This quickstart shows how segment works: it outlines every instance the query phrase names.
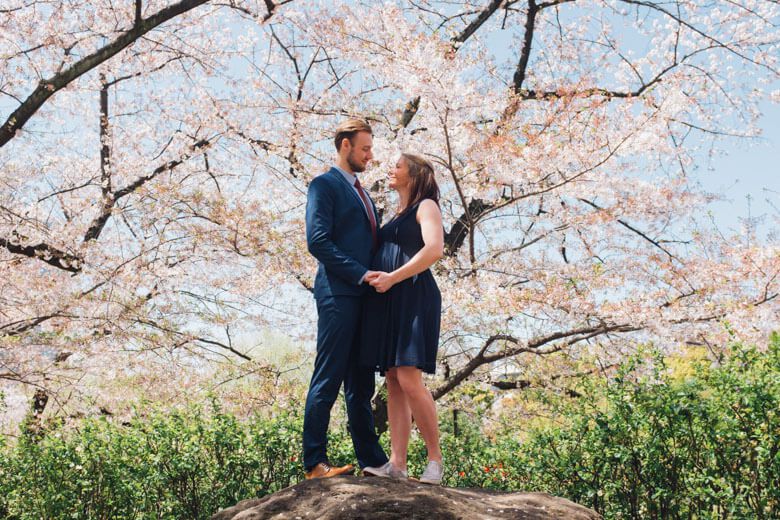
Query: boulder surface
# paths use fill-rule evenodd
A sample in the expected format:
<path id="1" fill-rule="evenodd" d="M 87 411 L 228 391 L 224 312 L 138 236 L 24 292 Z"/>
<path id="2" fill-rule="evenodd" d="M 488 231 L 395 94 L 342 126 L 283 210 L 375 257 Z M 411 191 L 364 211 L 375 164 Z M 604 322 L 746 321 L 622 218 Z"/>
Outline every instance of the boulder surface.
<path id="1" fill-rule="evenodd" d="M 212 516 L 210 520 L 263 520 L 267 519 L 304 520 L 310 519 L 379 520 L 403 519 L 446 520 L 461 519 L 465 520 L 498 519 L 548 520 L 554 519 L 583 520 L 601 519 L 600 515 L 589 509 L 565 499 L 538 492 L 522 492 L 510 493 L 470 488 L 454 488 L 427 485 L 411 480 L 401 480 L 372 477 L 341 476 L 330 478 L 305 481 L 262 498 L 245 500 Z"/>

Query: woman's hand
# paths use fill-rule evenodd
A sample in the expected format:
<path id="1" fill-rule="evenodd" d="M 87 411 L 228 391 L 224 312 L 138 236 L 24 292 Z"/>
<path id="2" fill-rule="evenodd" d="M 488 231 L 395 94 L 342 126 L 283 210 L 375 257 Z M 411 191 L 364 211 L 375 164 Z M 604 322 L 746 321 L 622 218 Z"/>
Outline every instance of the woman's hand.
<path id="1" fill-rule="evenodd" d="M 371 286 L 379 293 L 383 293 L 389 290 L 396 282 L 395 277 L 391 273 L 381 272 L 376 272 L 369 278 L 368 276 L 366 279 Z"/>

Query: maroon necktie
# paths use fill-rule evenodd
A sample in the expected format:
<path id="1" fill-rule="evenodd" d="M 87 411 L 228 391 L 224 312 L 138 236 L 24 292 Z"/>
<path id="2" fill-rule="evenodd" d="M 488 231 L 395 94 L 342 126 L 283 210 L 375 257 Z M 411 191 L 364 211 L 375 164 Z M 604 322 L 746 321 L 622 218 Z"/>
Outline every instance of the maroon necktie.
<path id="1" fill-rule="evenodd" d="M 365 207 L 370 222 L 373 242 L 373 248 L 375 249 L 377 245 L 377 226 L 373 209 L 364 192 L 360 184 L 358 179 L 356 177 L 354 185 L 357 190 L 360 197 Z"/>

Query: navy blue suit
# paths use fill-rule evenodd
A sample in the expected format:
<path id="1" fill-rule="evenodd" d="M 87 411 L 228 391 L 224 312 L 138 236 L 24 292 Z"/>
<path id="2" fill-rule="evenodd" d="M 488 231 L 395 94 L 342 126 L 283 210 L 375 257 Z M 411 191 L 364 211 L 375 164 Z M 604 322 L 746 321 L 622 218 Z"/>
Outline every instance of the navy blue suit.
<path id="1" fill-rule="evenodd" d="M 320 261 L 314 284 L 314 293 L 318 314 L 317 355 L 306 401 L 303 438 L 304 465 L 307 470 L 320 462 L 327 461 L 327 431 L 332 407 L 343 382 L 349 423 L 349 429 L 359 466 L 380 466 L 388 460 L 378 441 L 374 426 L 371 402 L 375 387 L 373 371 L 359 365 L 359 336 L 362 296 L 369 286 L 359 283 L 370 265 L 373 242 L 370 223 L 362 202 L 355 190 L 337 169 L 331 168 L 328 172 L 313 179 L 309 186 L 306 210 L 306 230 L 308 251 Z M 371 202 L 377 223 L 378 216 Z"/>

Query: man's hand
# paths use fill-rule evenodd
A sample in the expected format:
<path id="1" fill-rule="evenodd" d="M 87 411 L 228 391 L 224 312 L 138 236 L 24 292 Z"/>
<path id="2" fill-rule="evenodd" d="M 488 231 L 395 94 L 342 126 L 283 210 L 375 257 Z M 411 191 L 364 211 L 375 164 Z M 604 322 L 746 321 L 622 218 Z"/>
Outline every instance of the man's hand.
<path id="1" fill-rule="evenodd" d="M 364 276 L 363 281 L 363 283 L 370 283 L 381 272 L 377 271 L 374 271 L 368 270 Z"/>
<path id="2" fill-rule="evenodd" d="M 372 272 L 373 274 L 370 280 L 366 277 L 372 287 L 379 293 L 383 293 L 389 290 L 396 282 L 392 274 L 384 272 Z"/>

